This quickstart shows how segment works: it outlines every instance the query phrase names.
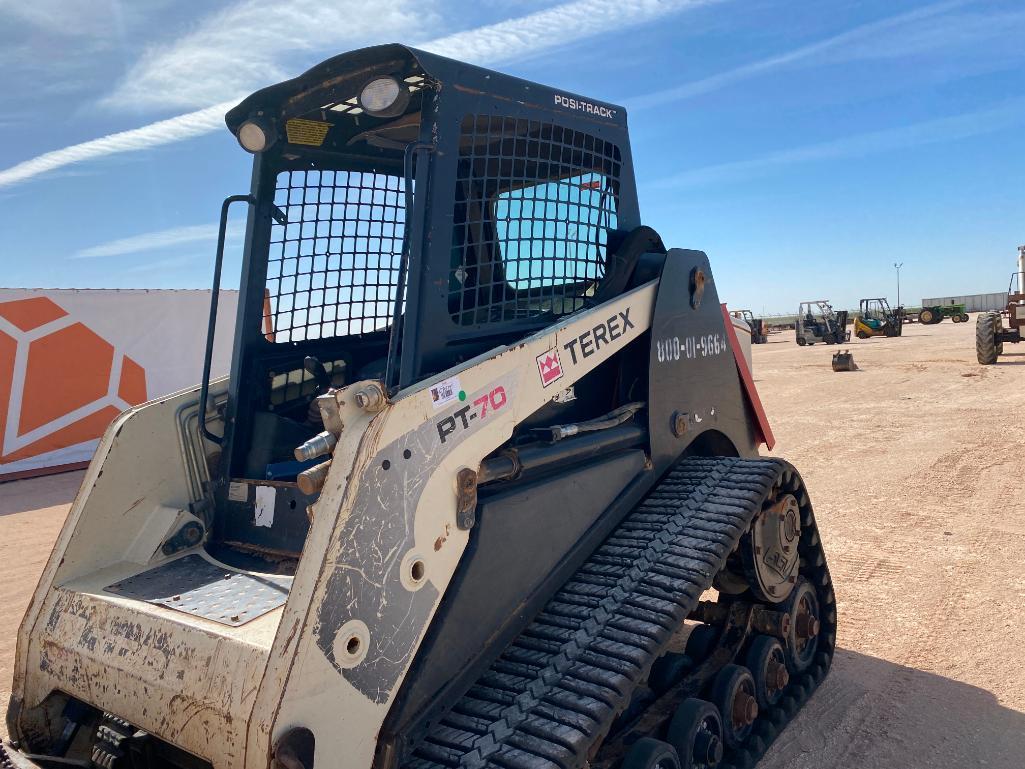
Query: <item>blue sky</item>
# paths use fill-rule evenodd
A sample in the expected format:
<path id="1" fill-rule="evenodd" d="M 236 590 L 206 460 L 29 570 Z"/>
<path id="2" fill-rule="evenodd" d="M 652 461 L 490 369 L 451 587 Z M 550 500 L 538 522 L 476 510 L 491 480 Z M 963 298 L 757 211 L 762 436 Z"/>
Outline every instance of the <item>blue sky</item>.
<path id="1" fill-rule="evenodd" d="M 53 287 L 204 287 L 210 283 L 217 214 L 223 196 L 248 191 L 251 160 L 222 125 L 224 109 L 255 88 L 287 78 L 336 53 L 378 42 L 404 42 L 628 107 L 643 217 L 671 245 L 708 251 L 723 298 L 759 312 L 790 312 L 801 299 L 828 297 L 847 307 L 863 296 L 896 295 L 894 261 L 902 262 L 902 301 L 915 305 L 922 296 L 1005 290 L 1025 228 L 1025 8 L 1020 0 L 921 2 L 894 0 L 604 0 L 454 3 L 443 0 L 378 0 L 372 5 L 358 0 L 237 0 L 187 3 L 170 0 L 0 0 L 0 285 Z M 237 284 L 238 248 L 226 267 L 226 285 Z"/>

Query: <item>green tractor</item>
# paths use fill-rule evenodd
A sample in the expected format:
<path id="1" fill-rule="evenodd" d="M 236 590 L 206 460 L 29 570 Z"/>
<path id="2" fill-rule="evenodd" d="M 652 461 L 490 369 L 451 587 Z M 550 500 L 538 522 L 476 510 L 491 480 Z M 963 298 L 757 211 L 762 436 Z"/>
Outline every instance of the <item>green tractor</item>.
<path id="1" fill-rule="evenodd" d="M 930 325 L 940 323 L 945 317 L 950 317 L 954 323 L 968 322 L 969 318 L 967 313 L 965 304 L 956 304 L 952 303 L 947 305 L 923 305 L 918 314 L 919 322 L 926 325 Z"/>

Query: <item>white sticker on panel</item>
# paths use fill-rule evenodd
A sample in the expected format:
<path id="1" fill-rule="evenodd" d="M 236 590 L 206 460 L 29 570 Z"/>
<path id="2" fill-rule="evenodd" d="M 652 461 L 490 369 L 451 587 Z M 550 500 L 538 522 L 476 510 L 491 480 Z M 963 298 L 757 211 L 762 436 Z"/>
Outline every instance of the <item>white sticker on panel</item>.
<path id="1" fill-rule="evenodd" d="M 256 526 L 273 527 L 276 492 L 276 489 L 271 486 L 256 485 L 255 490 L 255 517 L 254 522 Z"/>
<path id="2" fill-rule="evenodd" d="M 458 377 L 452 377 L 430 387 L 430 391 L 433 405 L 436 410 L 448 403 L 459 398 L 462 391 L 461 390 Z"/>

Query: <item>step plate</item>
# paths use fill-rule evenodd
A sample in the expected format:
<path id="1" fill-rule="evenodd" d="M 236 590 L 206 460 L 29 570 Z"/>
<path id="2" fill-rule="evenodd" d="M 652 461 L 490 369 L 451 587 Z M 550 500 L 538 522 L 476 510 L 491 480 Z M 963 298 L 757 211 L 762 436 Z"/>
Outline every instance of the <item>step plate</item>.
<path id="1" fill-rule="evenodd" d="M 292 577 L 239 571 L 211 563 L 196 553 L 187 556 L 115 583 L 105 588 L 106 592 L 163 606 L 229 626 L 240 626 L 285 604 L 292 582 Z"/>

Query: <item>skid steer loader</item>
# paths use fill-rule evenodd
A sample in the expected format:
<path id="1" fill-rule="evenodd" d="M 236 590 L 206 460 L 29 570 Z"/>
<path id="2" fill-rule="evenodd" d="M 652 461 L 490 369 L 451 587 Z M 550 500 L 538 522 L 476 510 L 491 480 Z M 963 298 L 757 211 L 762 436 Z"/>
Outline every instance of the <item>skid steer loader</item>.
<path id="1" fill-rule="evenodd" d="M 834 650 L 837 608 L 807 489 L 792 465 L 757 453 L 773 438 L 704 253 L 667 247 L 640 217 L 624 109 L 395 44 L 339 55 L 289 81 L 256 92 L 227 114 L 227 126 L 253 157 L 252 190 L 223 203 L 213 296 L 216 303 L 228 208 L 238 202 L 249 209 L 231 375 L 132 409 L 115 420 L 101 442 L 20 629 L 4 759 L 8 767 L 135 769 L 396 769 L 752 766 L 826 675 Z M 215 307 L 205 356 L 208 372 Z"/>

